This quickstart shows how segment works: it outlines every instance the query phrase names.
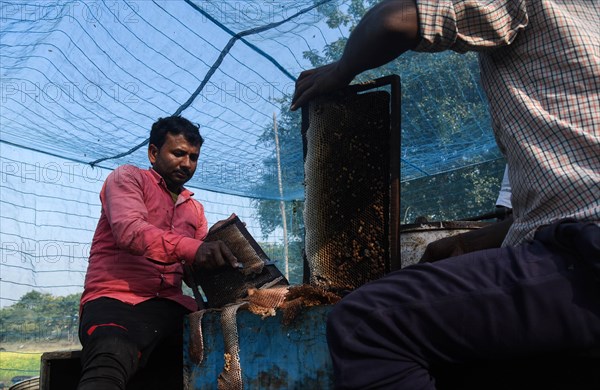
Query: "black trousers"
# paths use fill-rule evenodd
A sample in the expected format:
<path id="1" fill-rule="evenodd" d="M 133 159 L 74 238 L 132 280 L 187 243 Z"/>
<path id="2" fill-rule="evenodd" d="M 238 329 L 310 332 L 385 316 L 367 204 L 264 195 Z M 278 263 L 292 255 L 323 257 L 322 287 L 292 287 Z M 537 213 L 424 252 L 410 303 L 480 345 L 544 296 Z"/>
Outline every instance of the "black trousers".
<path id="1" fill-rule="evenodd" d="M 100 298 L 84 304 L 80 321 L 79 337 L 83 347 L 81 360 L 82 370 L 78 390 L 135 390 L 170 389 L 177 390 L 183 388 L 183 318 L 189 311 L 173 301 L 162 299 L 152 299 L 134 306 L 109 298 Z"/>
<path id="2" fill-rule="evenodd" d="M 342 299 L 333 309 L 328 318 L 327 334 L 337 389 L 430 389 L 436 389 L 436 384 L 430 368 L 435 365 L 521 358 L 555 352 L 575 353 L 600 346 L 600 247 L 600 226 L 566 221 L 540 230 L 533 241 L 517 246 L 475 252 L 437 262 L 411 266 L 360 287 Z M 489 388 L 483 382 L 479 388 Z"/>

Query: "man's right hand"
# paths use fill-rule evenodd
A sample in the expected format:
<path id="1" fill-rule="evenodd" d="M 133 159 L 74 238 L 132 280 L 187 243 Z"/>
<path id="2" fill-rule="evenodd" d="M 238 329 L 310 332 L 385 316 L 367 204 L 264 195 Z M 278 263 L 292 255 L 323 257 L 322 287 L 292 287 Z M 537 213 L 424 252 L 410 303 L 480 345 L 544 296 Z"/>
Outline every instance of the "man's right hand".
<path id="1" fill-rule="evenodd" d="M 239 268 L 240 264 L 237 259 L 226 245 L 221 240 L 215 241 L 203 242 L 197 251 L 195 257 L 194 266 L 199 268 L 208 269 L 213 269 L 222 267 L 226 265 L 229 265 L 234 268 Z"/>
<path id="2" fill-rule="evenodd" d="M 352 75 L 345 76 L 341 70 L 339 61 L 317 68 L 302 72 L 296 82 L 295 92 L 292 100 L 291 109 L 293 111 L 304 105 L 317 96 L 329 93 L 341 89 L 349 84 L 353 77 Z"/>
<path id="3" fill-rule="evenodd" d="M 356 75 L 366 70 L 378 67 L 391 61 L 406 51 L 414 48 L 420 40 L 417 8 L 415 0 L 382 0 L 373 6 L 361 19 L 351 34 L 344 48 L 343 54 L 339 61 L 314 69 L 302 72 L 296 82 L 296 87 L 291 106 L 292 112 L 306 104 L 315 97 L 333 92 L 348 85 Z"/>

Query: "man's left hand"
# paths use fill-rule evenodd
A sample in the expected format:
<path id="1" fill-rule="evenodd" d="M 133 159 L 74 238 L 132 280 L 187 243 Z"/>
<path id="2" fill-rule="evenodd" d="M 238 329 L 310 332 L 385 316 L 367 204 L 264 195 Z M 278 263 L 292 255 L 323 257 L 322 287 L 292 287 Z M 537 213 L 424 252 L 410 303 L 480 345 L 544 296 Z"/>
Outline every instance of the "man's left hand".
<path id="1" fill-rule="evenodd" d="M 432 262 L 448 258 L 475 251 L 500 247 L 513 221 L 512 217 L 509 217 L 504 220 L 482 228 L 453 236 L 443 238 L 427 245 L 426 249 L 419 262 L 421 263 L 428 262 Z"/>

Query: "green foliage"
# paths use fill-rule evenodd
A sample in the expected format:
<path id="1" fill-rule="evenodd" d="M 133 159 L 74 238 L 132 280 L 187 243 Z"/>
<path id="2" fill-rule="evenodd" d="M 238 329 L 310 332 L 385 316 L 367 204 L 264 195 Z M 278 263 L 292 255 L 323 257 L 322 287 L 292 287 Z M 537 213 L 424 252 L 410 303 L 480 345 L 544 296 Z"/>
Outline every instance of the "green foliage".
<path id="1" fill-rule="evenodd" d="M 13 305 L 0 310 L 0 341 L 5 342 L 30 340 L 34 341 L 64 339 L 73 340 L 77 337 L 78 315 L 80 294 L 74 294 L 58 297 L 36 291 L 30 291 L 21 297 L 19 301 Z"/>
<path id="2" fill-rule="evenodd" d="M 301 284 L 303 277 L 303 262 L 302 258 L 303 242 L 299 240 L 289 242 L 288 250 L 288 262 L 287 266 L 288 272 L 288 281 L 292 284 Z M 285 265 L 284 249 L 283 245 L 270 243 L 260 243 L 261 247 L 269 257 L 270 259 L 275 261 L 275 265 L 285 276 L 286 263 Z"/>
<path id="3" fill-rule="evenodd" d="M 441 174 L 401 183 L 401 224 L 412 224 L 417 217 L 424 217 L 431 221 L 451 221 L 474 217 L 491 212 L 494 210 L 506 161 L 498 159 L 486 163 L 448 172 Z"/>
<path id="4" fill-rule="evenodd" d="M 260 218 L 260 222 L 261 230 L 265 239 L 276 229 L 282 226 L 282 218 L 280 210 L 279 201 L 267 200 L 263 200 L 261 201 L 256 201 L 255 205 L 260 216 L 265 218 Z M 285 202 L 285 209 L 288 233 L 289 236 L 293 239 L 301 238 L 303 226 L 303 208 L 304 206 L 302 201 L 295 200 L 293 201 Z"/>
<path id="5" fill-rule="evenodd" d="M 449 162 L 444 162 L 447 156 L 453 156 L 475 140 L 489 138 L 491 133 L 486 99 L 480 85 L 478 60 L 475 53 L 461 54 L 450 52 L 430 54 L 409 52 L 381 67 L 364 72 L 356 77 L 356 82 L 363 82 L 395 73 L 401 77 L 402 144 L 402 158 L 408 160 L 425 152 L 438 154 L 440 163 L 419 167 L 427 176 L 404 176 L 401 188 L 401 204 L 402 222 L 409 223 L 418 216 L 425 216 L 432 220 L 452 220 L 479 215 L 493 210 L 505 162 L 494 147 L 463 159 L 457 158 Z M 294 179 L 303 174 L 303 168 L 300 112 L 289 112 L 290 95 L 276 102 L 281 106 L 281 116 L 278 120 L 281 155 L 287 158 L 286 164 L 296 164 Z M 352 0 L 344 10 L 328 3 L 317 8 L 330 28 L 352 31 L 365 13 L 378 0 Z M 278 202 L 270 200 L 255 200 L 262 231 L 265 237 L 282 226 Z M 340 38 L 325 46 L 320 53 L 313 49 L 302 54 L 315 68 L 340 59 L 348 37 L 341 34 Z M 268 148 L 275 150 L 272 123 L 264 128 L 262 140 Z M 288 234 L 295 239 L 302 239 L 302 214 L 298 213 L 295 224 Z M 302 201 L 286 202 L 286 210 L 301 209 Z M 265 160 L 265 164 L 273 164 L 276 158 L 274 153 Z"/>

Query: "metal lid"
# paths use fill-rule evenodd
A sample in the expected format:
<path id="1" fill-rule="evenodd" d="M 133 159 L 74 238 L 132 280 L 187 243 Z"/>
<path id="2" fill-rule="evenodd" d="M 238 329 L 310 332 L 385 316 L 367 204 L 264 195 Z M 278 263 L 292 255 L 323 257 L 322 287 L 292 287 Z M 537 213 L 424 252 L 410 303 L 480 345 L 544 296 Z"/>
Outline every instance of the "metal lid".
<path id="1" fill-rule="evenodd" d="M 400 225 L 400 233 L 419 231 L 446 230 L 467 229 L 476 229 L 484 227 L 494 223 L 495 222 L 484 222 L 462 221 L 436 221 L 432 222 L 428 222 L 409 224 Z"/>

